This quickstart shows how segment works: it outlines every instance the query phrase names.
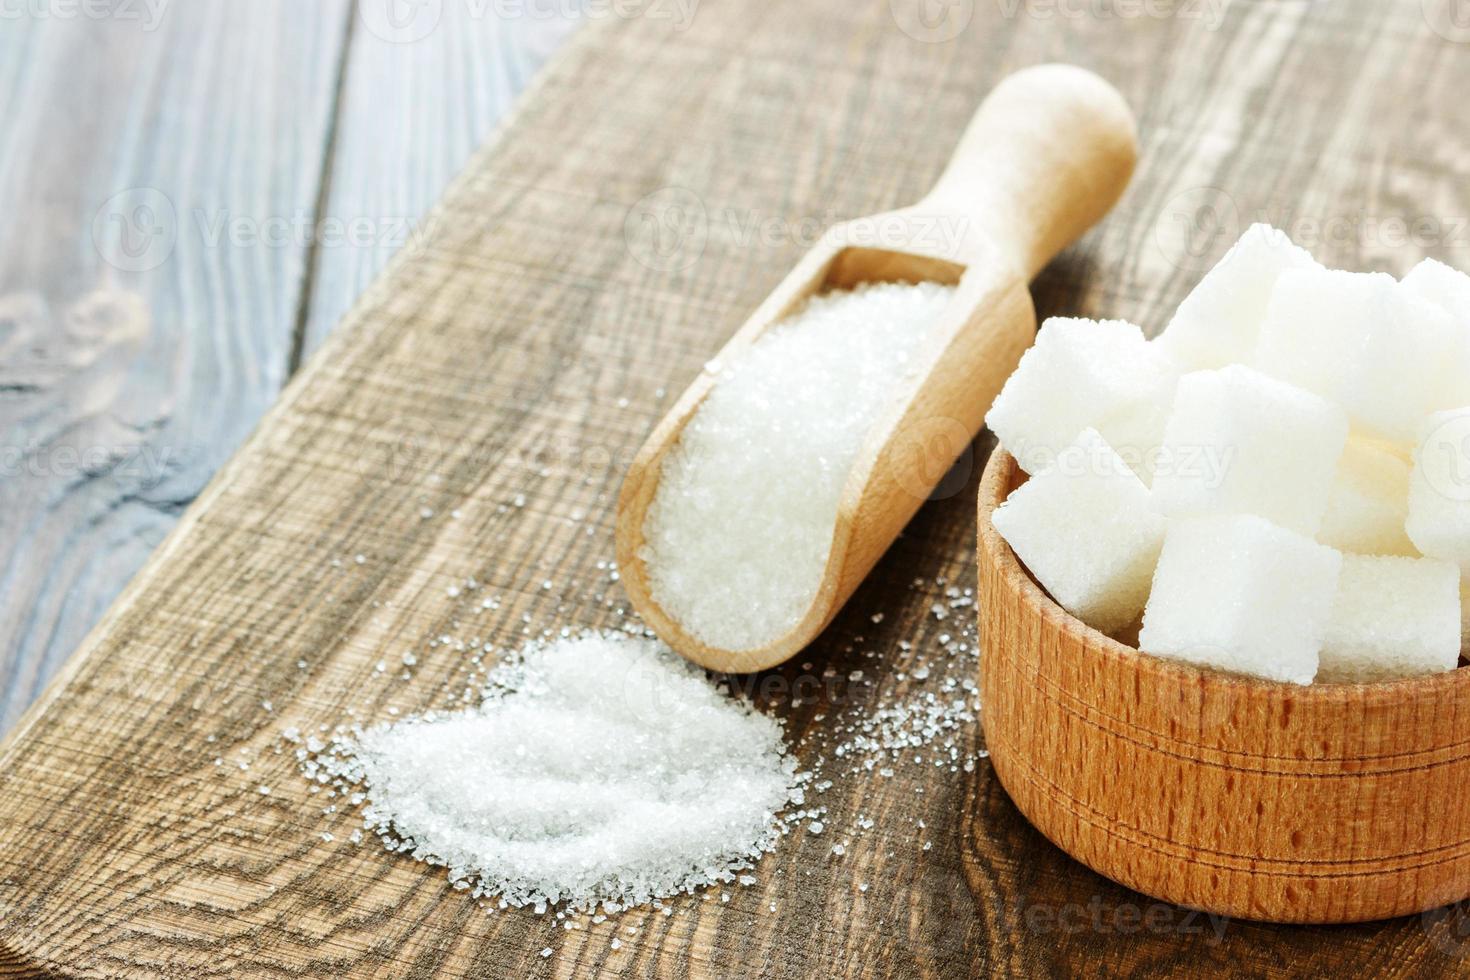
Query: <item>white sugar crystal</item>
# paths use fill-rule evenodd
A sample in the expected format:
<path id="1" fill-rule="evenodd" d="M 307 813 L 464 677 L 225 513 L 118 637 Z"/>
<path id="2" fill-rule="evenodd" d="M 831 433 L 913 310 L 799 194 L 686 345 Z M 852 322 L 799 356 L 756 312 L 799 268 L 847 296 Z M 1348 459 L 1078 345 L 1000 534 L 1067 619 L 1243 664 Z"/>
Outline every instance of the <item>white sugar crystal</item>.
<path id="1" fill-rule="evenodd" d="M 1095 430 L 1087 429 L 1053 464 L 1015 490 L 992 515 L 992 523 L 1030 571 L 1063 608 L 1102 632 L 1114 632 L 1134 622 L 1143 610 L 1164 534 L 1165 519 L 1153 509 L 1146 486 Z"/>
<path id="2" fill-rule="evenodd" d="M 718 367 L 719 379 L 663 463 L 658 489 L 646 517 L 644 554 L 654 600 L 696 637 L 714 647 L 737 650 L 761 647 L 785 633 L 805 615 L 823 576 L 842 490 L 866 435 L 890 401 L 896 382 L 909 371 L 912 354 L 951 298 L 954 288 L 933 283 L 882 283 L 815 296 L 795 314 L 773 327 L 748 350 Z"/>
<path id="3" fill-rule="evenodd" d="M 1355 424 L 1373 435 L 1405 446 L 1413 441 L 1423 420 L 1430 412 L 1455 406 L 1470 337 L 1447 312 L 1386 274 L 1294 269 L 1279 277 L 1262 329 L 1254 364 L 1264 371 L 1333 400 L 1345 408 Z"/>
<path id="4" fill-rule="evenodd" d="M 1159 445 L 1179 372 L 1176 364 L 1157 347 L 1146 340 L 1140 328 L 1124 321 L 1051 318 L 1043 324 L 1034 346 L 1027 351 L 987 414 L 986 423 L 1028 474 L 1042 471 L 1086 428 L 1095 428 L 1144 480 L 1149 478 L 1149 456 Z"/>
<path id="5" fill-rule="evenodd" d="M 1252 225 L 1211 271 L 1206 274 L 1181 304 L 1158 343 L 1179 362 L 1197 370 L 1250 362 L 1273 288 L 1285 270 L 1321 268 L 1305 250 L 1293 244 L 1285 233 L 1266 224 Z"/>
<path id="6" fill-rule="evenodd" d="M 1415 452 L 1410 484 L 1406 531 L 1412 542 L 1424 555 L 1457 563 L 1466 574 L 1470 576 L 1470 407 L 1431 414 L 1423 427 L 1423 436 Z"/>
<path id="7" fill-rule="evenodd" d="M 1140 651 L 1227 671 L 1309 685 L 1318 668 L 1318 656 L 1334 600 L 1342 558 L 1339 552 L 1252 514 L 1172 520 L 1166 534 L 1139 636 Z"/>
<path id="8" fill-rule="evenodd" d="M 1333 479 L 1348 433 L 1348 422 L 1341 409 L 1318 396 L 1239 365 L 1187 374 L 1181 379 L 1166 430 L 1153 487 L 1155 503 L 1167 516 L 1199 516 L 1215 514 L 1255 514 L 1304 535 L 1316 534 L 1329 501 Z"/>
<path id="9" fill-rule="evenodd" d="M 1417 551 L 1405 532 L 1410 478 L 1410 465 L 1387 445 L 1356 435 L 1350 435 L 1334 476 L 1332 490 L 1317 538 L 1319 542 L 1346 552 L 1373 555 L 1418 556 Z"/>
<path id="10" fill-rule="evenodd" d="M 1461 642 L 1460 571 L 1453 563 L 1421 558 L 1345 555 L 1336 595 L 1320 654 L 1319 682 L 1368 682 L 1450 670 L 1457 665 Z"/>
<path id="11" fill-rule="evenodd" d="M 802 783 L 775 721 L 723 696 L 696 669 L 654 641 L 616 633 L 593 633 L 532 647 L 494 669 L 485 701 L 475 710 L 425 716 L 367 730 L 318 761 L 326 771 L 365 789 L 365 821 L 395 849 L 449 869 L 453 880 L 474 882 L 475 894 L 497 894 L 513 905 L 567 903 L 578 909 L 605 902 L 628 906 L 726 880 L 771 848 L 782 832 L 776 814 L 802 799 Z"/>

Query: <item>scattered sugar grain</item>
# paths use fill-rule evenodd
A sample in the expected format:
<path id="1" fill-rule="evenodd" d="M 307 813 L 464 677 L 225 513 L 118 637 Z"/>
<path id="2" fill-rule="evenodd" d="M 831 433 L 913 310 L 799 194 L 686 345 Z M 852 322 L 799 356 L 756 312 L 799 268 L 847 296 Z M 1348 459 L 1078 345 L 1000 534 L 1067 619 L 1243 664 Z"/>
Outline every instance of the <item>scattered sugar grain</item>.
<path id="1" fill-rule="evenodd" d="M 692 634 L 711 646 L 739 651 L 762 646 L 796 625 L 811 603 L 826 564 L 840 496 L 861 445 L 896 384 L 910 368 L 912 356 L 953 295 L 953 288 L 935 283 L 882 283 L 817 295 L 730 362 L 706 365 L 717 382 L 666 458 L 646 520 L 644 557 L 654 598 Z"/>

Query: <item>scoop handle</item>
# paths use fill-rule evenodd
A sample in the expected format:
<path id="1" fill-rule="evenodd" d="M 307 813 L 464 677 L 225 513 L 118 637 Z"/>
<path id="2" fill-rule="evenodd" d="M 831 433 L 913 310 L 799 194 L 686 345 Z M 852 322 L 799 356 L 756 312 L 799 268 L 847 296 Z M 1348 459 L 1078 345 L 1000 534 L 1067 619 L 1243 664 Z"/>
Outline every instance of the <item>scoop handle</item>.
<path id="1" fill-rule="evenodd" d="M 1072 65 L 1046 64 L 1020 70 L 1001 81 L 984 100 L 964 132 L 945 170 L 918 209 L 958 214 L 1030 278 L 1108 212 L 1127 186 L 1137 158 L 1137 126 L 1121 93 L 1096 74 Z"/>

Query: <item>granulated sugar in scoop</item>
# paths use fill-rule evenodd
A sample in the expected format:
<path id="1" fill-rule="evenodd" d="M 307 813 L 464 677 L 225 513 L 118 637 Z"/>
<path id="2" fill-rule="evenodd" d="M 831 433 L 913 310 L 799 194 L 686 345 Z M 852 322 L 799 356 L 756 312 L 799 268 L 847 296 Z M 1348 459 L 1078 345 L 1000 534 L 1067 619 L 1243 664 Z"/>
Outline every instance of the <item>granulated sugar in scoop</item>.
<path id="1" fill-rule="evenodd" d="M 955 287 L 928 283 L 876 283 L 814 296 L 731 362 L 714 367 L 719 381 L 681 433 L 677 447 L 664 458 L 657 493 L 647 511 L 643 552 L 655 600 L 691 634 L 710 646 L 732 650 L 753 650 L 777 640 L 800 622 L 817 596 L 827 566 L 844 489 L 865 441 L 911 365 L 910 359 L 954 295 Z"/>
<path id="2" fill-rule="evenodd" d="M 357 732 L 306 758 L 305 775 L 362 793 L 365 821 L 393 849 L 447 868 L 455 884 L 518 906 L 564 903 L 575 909 L 624 907 L 732 880 L 773 845 L 789 824 L 781 812 L 802 803 L 806 776 L 786 754 L 779 723 L 724 695 L 697 670 L 656 641 L 609 631 L 531 645 L 492 670 L 482 703 L 474 710 L 429 714 Z"/>

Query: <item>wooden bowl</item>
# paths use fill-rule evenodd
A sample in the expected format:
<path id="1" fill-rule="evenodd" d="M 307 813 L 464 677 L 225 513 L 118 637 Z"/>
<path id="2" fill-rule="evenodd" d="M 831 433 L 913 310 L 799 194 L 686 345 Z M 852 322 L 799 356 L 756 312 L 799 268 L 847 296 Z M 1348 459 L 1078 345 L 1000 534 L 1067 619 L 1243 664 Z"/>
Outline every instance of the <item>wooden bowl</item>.
<path id="1" fill-rule="evenodd" d="M 997 448 L 985 472 L 979 495 L 978 582 L 984 731 L 994 770 L 1017 807 L 1049 840 L 1097 872 L 1150 896 L 1217 914 L 1274 922 L 1343 923 L 1415 913 L 1470 897 L 1470 668 L 1389 683 L 1302 686 L 1251 680 L 1157 659 L 1091 629 L 1064 611 L 1038 586 L 991 524 L 991 513 L 1024 477 L 1011 455 Z"/>

